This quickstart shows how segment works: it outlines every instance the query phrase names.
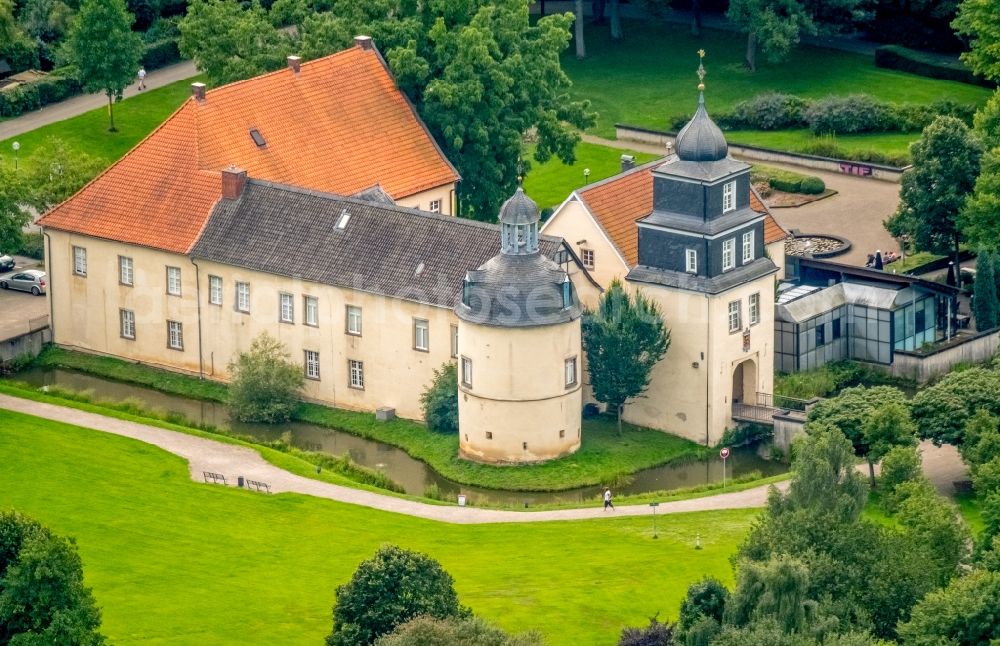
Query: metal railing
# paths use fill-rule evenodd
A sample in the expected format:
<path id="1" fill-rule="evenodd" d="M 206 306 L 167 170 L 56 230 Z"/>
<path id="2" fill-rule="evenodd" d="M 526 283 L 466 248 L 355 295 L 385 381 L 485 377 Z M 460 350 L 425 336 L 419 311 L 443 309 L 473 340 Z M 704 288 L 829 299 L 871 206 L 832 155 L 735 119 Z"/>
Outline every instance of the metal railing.
<path id="1" fill-rule="evenodd" d="M 800 411 L 805 411 L 810 401 L 806 400 L 768 393 L 756 392 L 756 405 L 782 409 Z"/>

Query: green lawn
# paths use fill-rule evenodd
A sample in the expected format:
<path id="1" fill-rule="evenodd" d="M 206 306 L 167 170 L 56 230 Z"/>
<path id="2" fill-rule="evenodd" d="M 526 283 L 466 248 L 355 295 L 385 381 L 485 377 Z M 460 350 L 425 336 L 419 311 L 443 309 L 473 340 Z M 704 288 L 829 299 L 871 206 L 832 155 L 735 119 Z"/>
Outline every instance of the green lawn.
<path id="1" fill-rule="evenodd" d="M 614 148 L 580 141 L 576 148 L 576 162 L 571 165 L 564 164 L 557 158 L 553 158 L 544 164 L 532 161 L 532 167 L 525 178 L 524 185 L 525 190 L 541 209 L 556 207 L 569 196 L 571 192 L 583 186 L 618 174 L 621 169 L 620 155 L 629 154 L 634 156 L 637 165 L 656 159 L 658 155 Z M 590 169 L 589 177 L 584 177 L 584 169 Z M 528 157 L 533 153 L 533 148 L 525 152 Z"/>
<path id="2" fill-rule="evenodd" d="M 51 137 L 63 140 L 72 148 L 104 161 L 108 165 L 117 160 L 173 113 L 190 94 L 190 83 L 205 79 L 199 76 L 145 92 L 115 105 L 114 113 L 117 132 L 111 133 L 107 131 L 108 121 L 106 106 L 60 122 L 54 123 L 0 142 L 0 151 L 8 152 L 16 139 L 21 145 L 19 153 L 20 164 L 31 165 L 34 151 Z"/>
<path id="3" fill-rule="evenodd" d="M 88 582 L 104 612 L 104 631 L 115 644 L 318 644 L 329 630 L 334 586 L 346 582 L 357 565 L 385 541 L 431 554 L 454 576 L 461 601 L 486 618 L 512 630 L 539 629 L 551 644 L 613 644 L 622 625 L 640 625 L 659 611 L 661 619 L 674 619 L 687 585 L 707 574 L 732 582 L 729 559 L 758 511 L 752 510 L 675 515 L 658 518 L 659 540 L 652 540 L 649 518 L 456 527 L 293 494 L 267 496 L 191 482 L 185 461 L 140 442 L 0 410 L 0 453 L 5 459 L 0 474 L 0 508 L 12 507 L 35 517 L 59 533 L 76 537 Z M 703 550 L 692 549 L 698 534 Z"/>
<path id="4" fill-rule="evenodd" d="M 573 96 L 590 100 L 599 117 L 594 133 L 613 138 L 616 121 L 663 130 L 671 117 L 693 114 L 697 100 L 697 49 L 706 49 L 706 101 L 709 112 L 729 109 L 735 102 L 764 92 L 773 91 L 808 97 L 865 92 L 885 101 L 927 103 L 940 99 L 953 99 L 962 103 L 981 104 L 991 94 L 987 89 L 955 82 L 937 80 L 875 67 L 872 57 L 804 45 L 797 47 L 786 62 L 772 65 L 763 60 L 756 73 L 748 71 L 742 64 L 746 37 L 729 32 L 705 30 L 700 38 L 692 36 L 688 25 L 624 21 L 624 42 L 612 43 L 608 28 L 588 25 L 586 34 L 587 58 L 578 62 L 572 45 L 563 56 L 563 67 L 574 83 Z M 778 133 L 730 133 L 730 141 L 795 149 L 812 138 L 808 133 L 799 131 Z M 868 148 L 884 146 L 903 151 L 911 135 L 889 134 L 856 138 L 838 137 L 838 143 Z"/>
<path id="5" fill-rule="evenodd" d="M 458 458 L 458 437 L 431 432 L 422 424 L 408 420 L 398 419 L 385 423 L 377 422 L 372 413 L 362 413 L 303 403 L 294 416 L 297 420 L 336 429 L 396 446 L 426 463 L 443 476 L 455 482 L 497 489 L 528 491 L 555 491 L 593 485 L 613 485 L 626 475 L 675 460 L 699 457 L 705 453 L 704 447 L 676 436 L 626 424 L 620 437 L 614 423 L 604 418 L 584 420 L 582 447 L 573 455 L 539 465 L 509 466 L 498 467 L 470 462 Z M 70 368 L 122 381 L 145 385 L 168 393 L 214 401 L 225 401 L 227 389 L 225 385 L 112 358 L 74 352 L 52 347 L 42 353 L 36 361 L 37 366 Z"/>

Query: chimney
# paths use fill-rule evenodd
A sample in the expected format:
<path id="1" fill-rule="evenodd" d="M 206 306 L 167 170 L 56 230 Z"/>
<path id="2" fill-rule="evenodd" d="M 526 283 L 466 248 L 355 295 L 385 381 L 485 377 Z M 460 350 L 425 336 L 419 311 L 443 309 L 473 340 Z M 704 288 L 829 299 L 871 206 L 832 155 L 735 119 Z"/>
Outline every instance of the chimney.
<path id="1" fill-rule="evenodd" d="M 193 97 L 200 103 L 205 102 L 206 98 L 206 84 L 199 82 L 195 82 L 191 84 L 191 92 Z"/>
<path id="2" fill-rule="evenodd" d="M 362 35 L 358 35 L 354 37 L 354 41 L 356 46 L 363 50 L 370 50 L 374 48 L 374 44 L 370 36 Z"/>
<path id="3" fill-rule="evenodd" d="M 238 199 L 241 195 L 247 181 L 247 171 L 236 167 L 234 164 L 222 170 L 222 198 L 231 200 Z"/>
<path id="4" fill-rule="evenodd" d="M 622 154 L 620 158 L 621 172 L 624 172 L 631 169 L 635 168 L 635 160 L 634 156 L 626 154 Z"/>
<path id="5" fill-rule="evenodd" d="M 289 55 L 287 59 L 288 66 L 297 77 L 300 71 L 301 61 L 301 56 Z"/>

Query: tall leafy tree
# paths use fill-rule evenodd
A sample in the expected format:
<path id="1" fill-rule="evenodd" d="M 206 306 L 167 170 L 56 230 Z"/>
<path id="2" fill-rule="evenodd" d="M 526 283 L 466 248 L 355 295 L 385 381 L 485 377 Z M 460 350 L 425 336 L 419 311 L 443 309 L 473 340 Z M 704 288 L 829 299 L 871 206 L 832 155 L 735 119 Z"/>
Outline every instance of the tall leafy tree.
<path id="1" fill-rule="evenodd" d="M 983 154 L 979 174 L 975 181 L 973 192 L 967 199 L 962 209 L 959 222 L 963 236 L 971 243 L 983 249 L 1000 252 L 1000 147 L 996 147 Z M 1000 130 L 996 136 L 1000 137 Z"/>
<path id="2" fill-rule="evenodd" d="M 886 223 L 886 227 L 894 237 L 909 235 L 919 249 L 941 254 L 954 253 L 957 268 L 959 248 L 963 236 L 958 219 L 968 195 L 972 192 L 980 167 L 982 144 L 964 123 L 955 117 L 939 116 L 925 128 L 919 140 L 910 146 L 913 168 L 904 173 L 901 184 L 900 204 L 896 212 Z"/>
<path id="3" fill-rule="evenodd" d="M 601 297 L 597 311 L 585 315 L 583 326 L 583 342 L 587 352 L 588 370 L 596 399 L 617 410 L 618 430 L 621 434 L 622 408 L 629 399 L 641 396 L 650 383 L 652 369 L 666 353 L 670 343 L 670 335 L 658 306 L 640 292 L 630 295 L 618 280 L 614 280 Z"/>
<path id="4" fill-rule="evenodd" d="M 960 646 L 974 646 L 994 643 L 1000 639 L 1000 613 L 996 612 L 1000 604 L 1000 572 L 990 572 L 979 570 L 954 580 L 947 587 L 930 593 L 915 606 L 909 620 L 899 628 L 903 643 L 907 646 L 937 646 L 941 644 L 952 644 Z"/>
<path id="5" fill-rule="evenodd" d="M 1000 0 L 963 0 L 959 5 L 956 17 L 952 24 L 956 31 L 967 38 L 970 50 L 962 54 L 962 58 L 976 74 L 994 81 L 1000 81 L 1000 21 L 996 20 L 1000 12 Z"/>
<path id="6" fill-rule="evenodd" d="M 370 3 L 336 0 L 329 16 L 303 20 L 303 47 L 308 56 L 321 55 L 342 48 L 351 34 L 369 33 L 384 54 L 401 88 L 413 102 L 447 157 L 454 163 L 462 177 L 459 199 L 461 214 L 485 220 L 494 219 L 502 201 L 515 190 L 523 135 L 532 130 L 537 137 L 534 159 L 543 163 L 555 155 L 567 164 L 575 160 L 574 149 L 579 137 L 578 131 L 594 122 L 587 103 L 569 100 L 567 92 L 571 84 L 560 65 L 560 54 L 569 46 L 572 13 L 548 15 L 533 23 L 528 20 L 528 3 L 523 0 L 445 0 L 417 3 L 410 0 L 380 0 Z"/>
<path id="7" fill-rule="evenodd" d="M 977 110 L 973 118 L 974 130 L 982 142 L 985 149 L 990 150 L 1000 146 L 1000 89 L 998 89 L 982 107 Z"/>
<path id="8" fill-rule="evenodd" d="M 23 229 L 31 220 L 31 216 L 23 207 L 28 198 L 28 188 L 24 181 L 23 175 L 0 163 L 0 250 L 7 252 L 17 249 L 21 246 Z"/>
<path id="9" fill-rule="evenodd" d="M 115 132 L 113 104 L 121 100 L 125 89 L 132 81 L 138 69 L 142 48 L 139 36 L 132 32 L 133 17 L 126 9 L 124 0 L 84 0 L 67 40 L 68 59 L 77 67 L 83 87 L 89 92 L 103 91 L 108 99 L 109 131 Z"/>
<path id="10" fill-rule="evenodd" d="M 30 167 L 25 168 L 25 183 L 27 187 L 25 202 L 40 212 L 44 212 L 68 198 L 102 170 L 104 166 L 102 162 L 82 152 L 70 148 L 63 140 L 49 137 L 34 153 Z"/>
<path id="11" fill-rule="evenodd" d="M 272 26 L 267 14 L 257 1 L 245 7 L 235 0 L 192 0 L 185 16 L 179 25 L 181 35 L 179 45 L 181 53 L 194 61 L 198 69 L 206 75 L 211 84 L 218 85 L 258 75 L 281 67 L 292 50 L 290 37 Z"/>
<path id="12" fill-rule="evenodd" d="M 876 486 L 873 464 L 881 460 L 893 449 L 897 447 L 911 447 L 917 444 L 916 435 L 917 429 L 911 418 L 908 407 L 904 403 L 894 402 L 887 402 L 876 410 L 865 422 L 862 428 L 862 433 L 867 449 L 866 459 L 868 460 L 872 488 Z"/>
<path id="13" fill-rule="evenodd" d="M 961 447 L 964 443 L 968 420 L 980 409 L 995 415 L 1000 415 L 1000 372 L 978 367 L 967 370 L 950 373 L 933 385 L 919 391 L 911 401 L 911 413 L 922 437 L 931 440 L 938 445 L 946 443 Z"/>
<path id="14" fill-rule="evenodd" d="M 1000 300 L 997 293 L 997 278 L 994 274 L 995 263 L 992 254 L 985 250 L 981 250 L 977 257 L 976 273 L 974 287 L 973 309 L 977 329 L 982 331 L 994 328 L 1000 323 Z"/>
<path id="15" fill-rule="evenodd" d="M 100 633 L 100 614 L 90 590 L 83 585 L 82 562 L 72 541 L 55 535 L 36 521 L 15 512 L 1 512 L 0 517 L 0 644 L 32 645 L 99 646 L 107 642 Z"/>

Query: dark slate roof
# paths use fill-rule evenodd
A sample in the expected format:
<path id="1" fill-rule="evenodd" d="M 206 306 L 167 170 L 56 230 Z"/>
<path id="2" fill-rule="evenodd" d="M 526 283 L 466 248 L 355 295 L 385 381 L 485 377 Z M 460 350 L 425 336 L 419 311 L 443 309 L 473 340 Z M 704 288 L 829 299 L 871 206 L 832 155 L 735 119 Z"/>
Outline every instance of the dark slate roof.
<path id="1" fill-rule="evenodd" d="M 707 162 L 724 160 L 728 154 L 728 146 L 725 138 L 721 130 L 709 116 L 705 108 L 704 94 L 700 93 L 698 107 L 694 116 L 681 130 L 676 137 L 675 143 L 677 155 L 681 160 L 695 162 Z"/>
<path id="2" fill-rule="evenodd" d="M 449 308 L 457 303 L 467 271 L 481 266 L 500 251 L 499 226 L 250 179 L 238 200 L 220 200 L 213 210 L 203 232 L 191 252 L 192 257 L 296 279 L 300 279 Z M 540 239 L 541 253 L 552 258 L 563 246 L 562 239 L 544 235 Z M 344 230 L 336 227 L 344 212 L 351 216 Z"/>
<path id="3" fill-rule="evenodd" d="M 736 160 L 730 157 L 715 161 L 705 161 L 699 162 L 684 160 L 676 156 L 672 156 L 658 166 L 653 169 L 653 173 L 684 178 L 702 182 L 710 183 L 750 169 L 750 165 L 744 162 Z"/>
<path id="4" fill-rule="evenodd" d="M 776 272 L 777 268 L 769 258 L 764 257 L 730 271 L 711 278 L 680 272 L 640 265 L 632 269 L 626 277 L 626 281 L 653 284 L 709 294 L 718 294 L 748 282 Z"/>
<path id="5" fill-rule="evenodd" d="M 526 255 L 499 254 L 474 271 L 467 274 L 468 304 L 459 302 L 455 309 L 457 315 L 464 320 L 479 324 L 506 327 L 529 327 L 565 323 L 579 318 L 582 312 L 580 303 L 570 281 L 570 304 L 564 308 L 563 286 L 568 280 L 567 274 L 556 263 L 536 252 Z"/>
<path id="6" fill-rule="evenodd" d="M 380 184 L 377 184 L 369 188 L 354 194 L 352 197 L 376 203 L 393 205 L 396 203 L 389 194 L 382 188 Z"/>
<path id="7" fill-rule="evenodd" d="M 655 210 L 649 215 L 639 220 L 639 223 L 685 231 L 694 234 L 712 236 L 754 222 L 764 220 L 766 216 L 748 207 L 724 214 L 719 217 L 707 221 L 696 219 L 688 215 L 672 213 L 667 211 Z"/>
<path id="8" fill-rule="evenodd" d="M 502 223 L 514 225 L 530 224 L 539 220 L 539 210 L 536 203 L 532 200 L 524 193 L 523 188 L 519 186 L 513 195 L 504 202 L 500 209 L 499 218 Z"/>

